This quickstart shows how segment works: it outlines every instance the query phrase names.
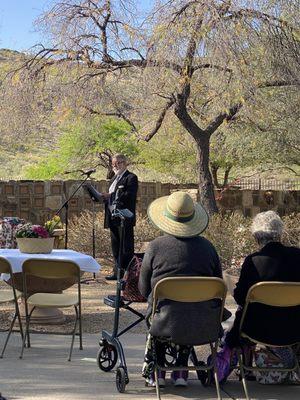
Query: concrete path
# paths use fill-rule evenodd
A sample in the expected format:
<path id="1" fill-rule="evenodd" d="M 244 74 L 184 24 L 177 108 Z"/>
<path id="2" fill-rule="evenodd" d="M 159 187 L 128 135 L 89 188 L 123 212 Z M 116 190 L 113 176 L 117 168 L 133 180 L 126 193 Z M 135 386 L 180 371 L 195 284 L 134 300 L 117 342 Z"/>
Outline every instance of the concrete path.
<path id="1" fill-rule="evenodd" d="M 20 349 L 20 338 L 18 334 L 14 334 L 5 354 L 5 358 L 0 361 L 0 392 L 9 400 L 85 400 L 136 399 L 145 400 L 156 399 L 155 389 L 145 387 L 140 373 L 144 349 L 144 335 L 138 334 L 125 335 L 122 340 L 125 350 L 129 371 L 130 382 L 126 387 L 126 393 L 120 394 L 116 389 L 114 372 L 106 373 L 99 370 L 95 359 L 98 349 L 99 335 L 91 334 L 84 334 L 84 350 L 80 351 L 74 347 L 73 358 L 71 362 L 66 361 L 70 342 L 68 336 L 48 335 L 32 335 L 32 349 L 25 349 L 23 361 L 18 358 Z M 193 373 L 190 380 L 188 388 L 175 389 L 170 383 L 162 392 L 162 399 L 201 399 L 212 400 L 216 399 L 216 392 L 214 387 L 204 388 Z M 249 388 L 252 399 L 300 400 L 300 386 L 264 386 L 251 382 Z M 222 393 L 224 400 L 244 398 L 241 383 L 236 380 L 231 380 L 224 387 Z M 0 333 L 0 347 L 3 343 L 4 334 Z"/>

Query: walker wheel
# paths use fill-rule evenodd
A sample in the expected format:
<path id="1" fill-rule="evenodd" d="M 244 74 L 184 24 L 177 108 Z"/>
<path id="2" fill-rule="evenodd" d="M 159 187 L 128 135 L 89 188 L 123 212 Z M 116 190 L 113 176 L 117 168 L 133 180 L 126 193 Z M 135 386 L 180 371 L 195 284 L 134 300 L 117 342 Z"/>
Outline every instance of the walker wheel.
<path id="1" fill-rule="evenodd" d="M 126 375 L 124 367 L 118 367 L 116 373 L 116 385 L 117 389 L 120 393 L 124 393 L 125 391 L 126 384 L 128 380 L 127 378 L 126 380 Z"/>
<path id="2" fill-rule="evenodd" d="M 113 369 L 117 362 L 118 356 L 116 348 L 112 345 L 107 343 L 104 343 L 102 348 L 100 348 L 97 354 L 97 362 L 100 369 L 105 372 L 108 372 Z"/>

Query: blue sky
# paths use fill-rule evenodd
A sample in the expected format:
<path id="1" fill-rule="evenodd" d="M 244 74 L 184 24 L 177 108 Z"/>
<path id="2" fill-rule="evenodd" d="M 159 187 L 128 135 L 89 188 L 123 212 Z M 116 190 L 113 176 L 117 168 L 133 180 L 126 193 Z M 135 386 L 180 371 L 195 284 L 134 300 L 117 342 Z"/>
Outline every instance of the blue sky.
<path id="1" fill-rule="evenodd" d="M 46 9 L 48 4 L 53 2 L 53 0 L 0 0 L 0 48 L 7 48 L 20 51 L 25 50 L 37 43 L 41 42 L 42 38 L 33 25 L 34 20 Z M 152 0 L 140 0 L 140 4 L 144 6 L 149 5 Z"/>
<path id="2" fill-rule="evenodd" d="M 41 40 L 40 35 L 36 32 L 34 32 L 35 29 L 33 25 L 34 20 L 40 15 L 45 7 L 48 3 L 48 1 L 42 0 L 0 0 L 0 48 L 8 48 L 16 50 L 25 50 Z"/>

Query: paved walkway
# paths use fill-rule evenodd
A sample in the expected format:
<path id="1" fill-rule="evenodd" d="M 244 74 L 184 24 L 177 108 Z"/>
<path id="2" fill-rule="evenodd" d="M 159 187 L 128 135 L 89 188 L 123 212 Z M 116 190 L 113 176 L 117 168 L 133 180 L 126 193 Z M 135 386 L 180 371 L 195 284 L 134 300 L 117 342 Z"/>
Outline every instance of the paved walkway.
<path id="1" fill-rule="evenodd" d="M 73 358 L 71 362 L 67 362 L 68 347 L 70 342 L 69 337 L 54 335 L 32 335 L 32 349 L 25 349 L 24 359 L 19 361 L 20 341 L 18 334 L 14 334 L 5 354 L 5 358 L 0 361 L 0 391 L 9 400 L 80 400 L 138 399 L 143 400 L 156 399 L 155 388 L 146 388 L 140 374 L 144 348 L 144 335 L 138 334 L 125 335 L 122 341 L 126 350 L 126 356 L 129 369 L 130 381 L 124 394 L 118 393 L 115 384 L 115 376 L 114 372 L 106 373 L 99 370 L 95 359 L 98 349 L 99 335 L 91 334 L 84 334 L 84 350 L 80 351 L 74 347 Z M 187 388 L 175 389 L 170 383 L 162 392 L 162 399 L 201 399 L 212 400 L 216 398 L 216 393 L 214 387 L 204 388 L 193 374 Z M 300 399 L 300 386 L 264 386 L 250 382 L 249 389 L 253 399 L 296 400 Z M 244 398 L 241 383 L 236 380 L 231 380 L 224 387 L 222 393 L 224 400 Z M 4 333 L 0 333 L 0 344 L 3 345 Z"/>

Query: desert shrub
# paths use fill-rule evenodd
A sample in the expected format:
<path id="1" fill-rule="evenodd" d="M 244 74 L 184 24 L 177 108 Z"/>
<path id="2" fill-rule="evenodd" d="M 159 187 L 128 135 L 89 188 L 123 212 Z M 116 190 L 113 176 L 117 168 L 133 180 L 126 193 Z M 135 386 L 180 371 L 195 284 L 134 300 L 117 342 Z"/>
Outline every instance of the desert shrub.
<path id="1" fill-rule="evenodd" d="M 293 213 L 282 218 L 284 223 L 283 243 L 289 246 L 294 246 L 299 247 L 300 245 L 300 213 Z"/>
<path id="2" fill-rule="evenodd" d="M 92 255 L 92 223 L 93 219 L 92 212 L 88 211 L 83 211 L 79 216 L 75 216 L 70 220 L 69 229 L 69 248 L 72 248 L 74 250 Z M 102 211 L 95 213 L 95 242 L 96 258 L 105 258 L 112 259 L 110 240 L 110 231 L 103 228 L 104 222 L 104 214 Z"/>
<path id="3" fill-rule="evenodd" d="M 144 242 L 149 242 L 156 238 L 157 237 L 162 234 L 159 230 L 154 227 L 147 217 L 140 215 L 137 216 L 137 221 L 135 229 L 135 247 L 139 249 Z"/>
<path id="4" fill-rule="evenodd" d="M 203 235 L 213 243 L 220 257 L 223 269 L 234 274 L 239 274 L 240 268 L 245 257 L 258 249 L 250 230 L 252 219 L 233 213 L 234 214 L 224 215 L 218 214 L 211 217 L 209 225 Z M 71 218 L 69 229 L 69 247 L 77 251 L 92 254 L 92 213 L 88 211 L 84 211 L 80 216 Z M 110 237 L 110 233 L 108 229 L 103 228 L 104 212 L 97 212 L 95 218 L 96 252 L 96 257 L 112 260 Z M 138 215 L 135 230 L 135 246 L 138 251 L 144 242 L 148 242 L 162 234 L 149 222 L 148 218 Z M 286 245 L 299 246 L 300 242 L 300 214 L 293 214 L 283 217 L 285 228 L 283 237 L 283 241 Z"/>
<path id="5" fill-rule="evenodd" d="M 78 216 L 74 216 L 71 220 L 69 226 L 69 247 L 77 251 L 89 254 L 92 254 L 92 212 L 88 211 L 84 211 Z M 96 239 L 95 243 L 96 257 L 112 260 L 110 233 L 109 229 L 104 229 L 104 212 L 96 212 L 95 219 L 95 235 Z M 135 246 L 138 250 L 144 242 L 148 242 L 152 240 L 160 234 L 160 232 L 154 228 L 147 218 L 137 214 L 137 221 L 135 229 Z"/>
<path id="6" fill-rule="evenodd" d="M 250 227 L 252 222 L 252 218 L 247 218 L 233 213 L 229 215 L 223 216 L 219 214 L 211 217 L 208 229 L 204 232 L 204 236 L 208 238 L 213 243 L 216 248 L 221 260 L 223 269 L 233 274 L 239 274 L 241 266 L 245 257 L 249 254 L 259 249 L 250 231 Z M 300 242 L 300 214 L 292 214 L 282 218 L 284 222 L 284 231 L 282 240 L 285 245 L 292 246 L 299 246 Z"/>
<path id="7" fill-rule="evenodd" d="M 251 220 L 238 214 L 232 214 L 226 215 L 216 214 L 210 218 L 210 223 L 203 235 L 213 243 L 218 253 L 224 270 L 229 269 L 238 269 L 246 255 L 252 252 L 256 249 L 256 245 L 249 228 L 251 223 Z"/>

